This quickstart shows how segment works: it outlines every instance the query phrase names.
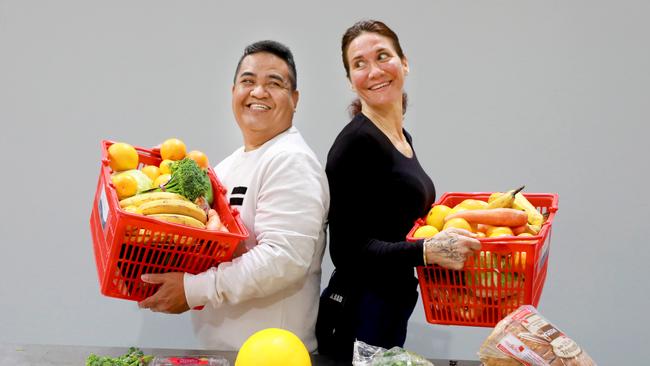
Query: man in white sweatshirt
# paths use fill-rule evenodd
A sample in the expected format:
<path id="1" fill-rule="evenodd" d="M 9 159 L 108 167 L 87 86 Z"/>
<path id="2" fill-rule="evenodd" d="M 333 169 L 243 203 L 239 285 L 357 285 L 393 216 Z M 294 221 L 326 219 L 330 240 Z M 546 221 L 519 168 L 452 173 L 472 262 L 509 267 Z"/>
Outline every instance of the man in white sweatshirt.
<path id="1" fill-rule="evenodd" d="M 250 335 L 262 329 L 276 327 L 290 330 L 302 340 L 311 352 L 317 348 L 314 332 L 320 289 L 321 262 L 325 246 L 325 227 L 329 204 L 329 193 L 326 176 L 317 158 L 292 123 L 299 96 L 296 86 L 296 72 L 291 50 L 275 41 L 260 41 L 247 47 L 238 64 L 232 89 L 232 106 L 235 118 L 242 132 L 244 145 L 215 167 L 218 177 L 227 188 L 230 205 L 238 209 L 251 236 L 241 245 L 243 255 L 200 274 L 174 273 L 142 275 L 144 281 L 161 285 L 157 293 L 139 303 L 140 307 L 167 313 L 181 313 L 197 306 L 204 306 L 204 310 L 192 311 L 194 330 L 205 348 L 236 351 Z"/>

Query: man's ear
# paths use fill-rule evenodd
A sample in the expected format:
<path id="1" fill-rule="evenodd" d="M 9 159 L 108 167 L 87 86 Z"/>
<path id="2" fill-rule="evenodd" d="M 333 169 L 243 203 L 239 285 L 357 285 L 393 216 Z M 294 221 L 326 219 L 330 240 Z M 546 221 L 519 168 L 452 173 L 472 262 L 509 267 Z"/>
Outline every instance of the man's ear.
<path id="1" fill-rule="evenodd" d="M 292 93 L 291 97 L 293 102 L 294 112 L 297 107 L 299 99 L 299 91 L 297 90 L 293 90 Z"/>

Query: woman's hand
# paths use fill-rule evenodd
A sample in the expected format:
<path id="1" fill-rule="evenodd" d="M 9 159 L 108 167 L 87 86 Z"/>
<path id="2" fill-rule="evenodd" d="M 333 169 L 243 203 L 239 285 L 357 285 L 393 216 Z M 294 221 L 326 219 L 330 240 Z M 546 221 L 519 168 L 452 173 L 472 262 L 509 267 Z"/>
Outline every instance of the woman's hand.
<path id="1" fill-rule="evenodd" d="M 475 234 L 463 229 L 455 228 L 449 228 L 424 241 L 424 248 L 427 264 L 437 264 L 445 268 L 456 270 L 461 270 L 463 267 L 468 255 L 473 251 L 480 250 L 482 244 L 475 238 Z"/>

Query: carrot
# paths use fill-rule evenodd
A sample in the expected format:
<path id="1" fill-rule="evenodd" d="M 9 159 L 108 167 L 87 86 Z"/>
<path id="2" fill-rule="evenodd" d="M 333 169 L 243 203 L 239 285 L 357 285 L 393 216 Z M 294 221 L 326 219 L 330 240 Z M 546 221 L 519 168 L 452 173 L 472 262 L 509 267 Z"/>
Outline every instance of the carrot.
<path id="1" fill-rule="evenodd" d="M 512 228 L 513 234 L 514 235 L 518 235 L 522 233 L 525 233 L 527 229 L 527 224 L 525 224 L 520 226 L 514 227 Z"/>
<path id="2" fill-rule="evenodd" d="M 509 208 L 496 208 L 494 209 L 489 209 L 467 210 L 458 212 L 445 217 L 445 222 L 453 218 L 462 218 L 471 223 L 499 226 L 505 226 L 514 227 L 524 225 L 527 223 L 528 217 L 526 212 Z"/>

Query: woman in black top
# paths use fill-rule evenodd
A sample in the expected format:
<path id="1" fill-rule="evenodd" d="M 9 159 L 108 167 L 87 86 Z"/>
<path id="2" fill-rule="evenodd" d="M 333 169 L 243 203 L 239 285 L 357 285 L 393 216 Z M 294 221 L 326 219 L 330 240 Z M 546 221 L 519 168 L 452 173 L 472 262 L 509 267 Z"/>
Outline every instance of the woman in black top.
<path id="1" fill-rule="evenodd" d="M 416 219 L 425 215 L 435 198 L 434 185 L 419 163 L 413 150 L 411 136 L 402 128 L 406 97 L 403 92 L 404 78 L 408 72 L 408 64 L 395 33 L 380 21 L 359 21 L 346 31 L 342 40 L 342 58 L 351 87 L 359 97 L 351 106 L 352 121 L 340 132 L 329 152 L 326 166 L 331 198 L 329 215 L 330 253 L 336 270 L 321 297 L 316 332 L 320 353 L 338 359 L 351 360 L 354 339 L 385 348 L 403 345 L 406 338 L 407 323 L 417 301 L 417 280 L 414 276 L 414 267 L 428 263 L 461 270 L 468 253 L 481 247 L 471 233 L 460 229 L 446 230 L 427 240 L 410 243 L 403 240 Z"/>

